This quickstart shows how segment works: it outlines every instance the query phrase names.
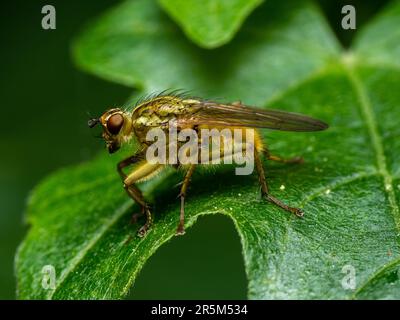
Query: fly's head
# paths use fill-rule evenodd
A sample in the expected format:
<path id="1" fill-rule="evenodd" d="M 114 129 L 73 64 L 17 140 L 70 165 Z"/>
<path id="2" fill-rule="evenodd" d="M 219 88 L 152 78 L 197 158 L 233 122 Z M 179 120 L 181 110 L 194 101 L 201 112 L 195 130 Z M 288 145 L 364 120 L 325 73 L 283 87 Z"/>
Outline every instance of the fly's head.
<path id="1" fill-rule="evenodd" d="M 107 111 L 99 118 L 90 119 L 88 122 L 88 126 L 92 128 L 100 123 L 103 128 L 102 136 L 106 144 L 109 153 L 114 153 L 120 148 L 122 144 L 129 141 L 132 135 L 132 125 L 131 114 L 122 110 L 118 108 L 114 108 Z"/>

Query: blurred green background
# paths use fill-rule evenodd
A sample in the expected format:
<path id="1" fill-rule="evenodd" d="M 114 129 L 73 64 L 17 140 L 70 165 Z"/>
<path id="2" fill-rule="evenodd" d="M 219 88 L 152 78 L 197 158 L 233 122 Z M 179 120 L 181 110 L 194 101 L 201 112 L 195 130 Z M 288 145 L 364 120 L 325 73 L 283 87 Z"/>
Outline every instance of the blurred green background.
<path id="1" fill-rule="evenodd" d="M 0 129 L 0 148 L 2 152 L 0 171 L 0 201 L 2 205 L 0 213 L 0 299 L 15 299 L 15 283 L 13 267 L 15 251 L 28 228 L 23 221 L 23 213 L 29 192 L 39 180 L 58 168 L 88 160 L 105 147 L 87 127 L 88 112 L 93 115 L 98 115 L 107 107 L 124 103 L 132 93 L 132 89 L 110 83 L 85 74 L 76 69 L 71 60 L 70 49 L 71 40 L 89 20 L 117 2 L 109 0 L 85 1 L 40 1 L 33 0 L 2 3 L 0 30 L 3 47 L 0 54 L 2 66 L 0 81 L 2 119 Z M 225 216 L 208 216 L 203 218 L 183 237 L 177 237 L 157 251 L 144 268 L 129 298 L 146 299 L 202 299 L 237 299 L 246 298 L 246 281 L 239 239 L 232 222 Z M 357 29 L 374 14 L 388 1 L 337 1 L 319 0 L 321 7 L 344 46 L 349 44 L 356 31 L 343 31 L 340 26 L 342 5 L 353 4 L 357 11 Z M 57 30 L 41 29 L 41 7 L 47 4 L 55 5 L 57 14 Z"/>

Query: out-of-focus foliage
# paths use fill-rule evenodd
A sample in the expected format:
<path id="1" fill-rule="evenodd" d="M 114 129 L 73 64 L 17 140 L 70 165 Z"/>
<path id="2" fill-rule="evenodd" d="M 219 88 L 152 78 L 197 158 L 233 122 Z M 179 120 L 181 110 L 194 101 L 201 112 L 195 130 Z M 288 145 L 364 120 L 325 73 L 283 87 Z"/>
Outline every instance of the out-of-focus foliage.
<path id="1" fill-rule="evenodd" d="M 239 29 L 245 18 L 264 0 L 207 0 L 203 1 L 191 0 L 159 0 L 160 4 L 169 15 L 179 24 L 190 39 L 201 47 L 210 48 L 215 48 L 224 44 L 231 40 Z"/>

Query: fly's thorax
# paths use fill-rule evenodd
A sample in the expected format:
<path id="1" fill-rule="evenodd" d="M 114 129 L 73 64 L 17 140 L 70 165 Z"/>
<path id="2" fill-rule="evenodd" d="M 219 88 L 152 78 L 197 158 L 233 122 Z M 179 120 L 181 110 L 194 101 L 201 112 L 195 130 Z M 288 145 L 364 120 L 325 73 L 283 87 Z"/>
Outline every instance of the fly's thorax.
<path id="1" fill-rule="evenodd" d="M 133 110 L 132 115 L 132 126 L 134 135 L 135 135 L 140 143 L 144 144 L 148 144 L 146 137 L 150 130 L 159 129 L 163 130 L 167 135 L 171 124 L 173 125 L 181 115 L 191 112 L 193 104 L 198 103 L 198 101 L 189 99 L 183 99 L 171 96 L 161 96 L 142 103 Z"/>
<path id="2" fill-rule="evenodd" d="M 132 121 L 132 130 L 134 135 L 140 143 L 145 144 L 149 144 L 148 138 L 149 132 L 157 130 L 162 130 L 168 136 L 169 121 L 173 120 L 173 116 L 165 116 L 161 117 L 156 114 L 150 114 L 148 115 L 143 115 L 136 119 Z"/>

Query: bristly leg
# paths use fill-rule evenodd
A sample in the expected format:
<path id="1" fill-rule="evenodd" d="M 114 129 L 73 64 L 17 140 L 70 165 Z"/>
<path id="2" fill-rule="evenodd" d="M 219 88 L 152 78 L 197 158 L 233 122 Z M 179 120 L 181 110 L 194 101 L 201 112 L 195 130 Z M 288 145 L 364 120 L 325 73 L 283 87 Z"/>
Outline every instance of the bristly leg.
<path id="1" fill-rule="evenodd" d="M 123 180 L 125 180 L 127 176 L 123 171 L 123 169 L 140 161 L 141 160 L 143 160 L 145 155 L 144 152 L 139 152 L 119 162 L 117 166 L 117 170 Z"/>
<path id="2" fill-rule="evenodd" d="M 293 207 L 291 207 L 285 204 L 281 201 L 270 194 L 265 176 L 264 169 L 258 153 L 254 151 L 254 157 L 257 171 L 259 176 L 259 180 L 261 187 L 262 196 L 268 201 L 273 203 L 279 207 L 285 210 L 294 214 L 299 217 L 303 217 L 304 213 L 301 209 Z"/>
<path id="3" fill-rule="evenodd" d="M 184 225 L 184 214 L 185 198 L 190 181 L 193 173 L 195 169 L 195 165 L 191 164 L 187 172 L 186 173 L 182 184 L 180 193 L 178 197 L 180 197 L 181 202 L 180 211 L 180 220 L 176 231 L 176 235 L 181 235 L 185 234 Z"/>
<path id="4" fill-rule="evenodd" d="M 124 168 L 128 166 L 136 163 L 143 159 L 143 152 L 138 153 L 125 159 L 118 163 L 117 170 L 124 182 L 124 187 L 130 197 L 137 203 L 141 206 L 141 212 L 133 214 L 131 219 L 131 223 L 135 223 L 140 216 L 146 215 L 146 223 L 139 229 L 138 234 L 139 237 L 143 237 L 149 229 L 152 223 L 152 218 L 150 210 L 148 205 L 144 198 L 142 193 L 140 189 L 132 182 L 128 183 L 126 182 L 128 177 L 123 171 Z"/>
<path id="5" fill-rule="evenodd" d="M 264 150 L 263 153 L 267 160 L 269 160 L 283 163 L 290 164 L 300 164 L 304 163 L 304 161 L 303 157 L 295 157 L 287 159 L 283 158 L 280 157 L 275 155 L 271 155 L 269 151 L 268 150 Z"/>
<path id="6" fill-rule="evenodd" d="M 150 211 L 148 207 L 147 206 L 143 209 L 145 210 L 146 218 L 146 222 L 138 231 L 138 236 L 141 237 L 145 236 L 151 226 L 152 222 L 152 216 Z"/>
<path id="7" fill-rule="evenodd" d="M 146 223 L 139 229 L 138 233 L 139 237 L 143 237 L 146 234 L 150 227 L 152 223 L 152 218 L 150 210 L 148 205 L 145 201 L 141 191 L 140 190 L 137 186 L 133 184 L 129 185 L 124 184 L 124 187 L 127 192 L 134 201 L 138 203 L 141 207 L 142 212 L 146 215 Z M 132 219 L 133 221 L 138 214 L 133 214 Z"/>

